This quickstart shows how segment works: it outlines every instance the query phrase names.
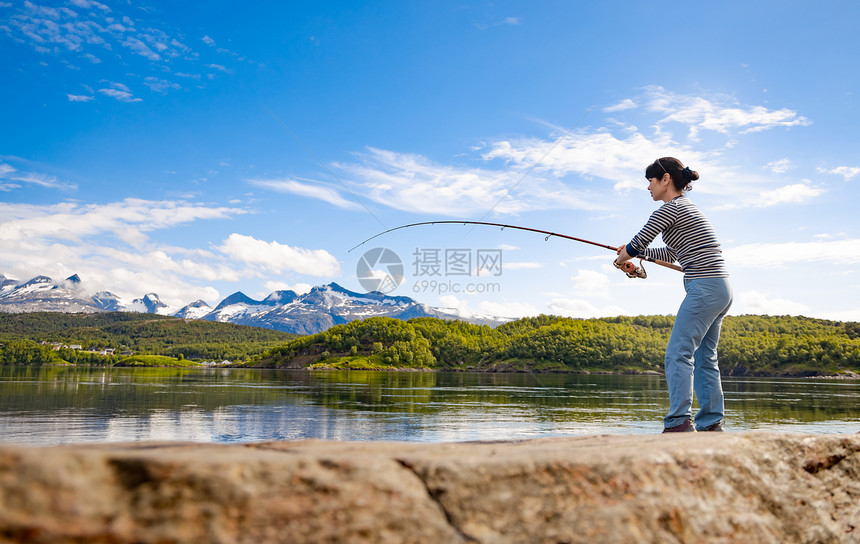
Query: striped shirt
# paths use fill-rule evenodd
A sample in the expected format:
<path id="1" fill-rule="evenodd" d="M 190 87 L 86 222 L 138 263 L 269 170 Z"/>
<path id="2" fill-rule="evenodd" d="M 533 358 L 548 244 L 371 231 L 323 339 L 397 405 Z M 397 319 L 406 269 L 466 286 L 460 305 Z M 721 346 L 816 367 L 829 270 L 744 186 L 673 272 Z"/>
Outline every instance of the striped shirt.
<path id="1" fill-rule="evenodd" d="M 708 220 L 690 199 L 682 195 L 664 204 L 653 213 L 643 228 L 626 247 L 627 253 L 633 257 L 639 256 L 671 262 L 678 261 L 685 273 L 685 279 L 724 277 L 728 277 L 728 273 L 714 229 Z M 648 248 L 659 233 L 667 246 L 653 249 Z"/>

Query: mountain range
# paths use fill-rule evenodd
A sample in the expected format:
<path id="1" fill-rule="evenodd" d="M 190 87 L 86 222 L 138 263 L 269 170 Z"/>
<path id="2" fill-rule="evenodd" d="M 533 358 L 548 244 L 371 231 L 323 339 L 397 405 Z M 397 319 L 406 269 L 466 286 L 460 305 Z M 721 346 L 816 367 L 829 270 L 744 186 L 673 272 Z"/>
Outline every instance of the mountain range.
<path id="1" fill-rule="evenodd" d="M 77 274 L 57 282 L 46 276 L 38 276 L 25 282 L 9 279 L 0 273 L 0 313 L 45 312 L 86 313 L 121 311 L 170 315 L 187 319 L 199 319 L 260 327 L 304 335 L 320 332 L 334 325 L 376 316 L 386 316 L 405 320 L 417 317 L 435 317 L 445 319 L 464 319 L 474 323 L 496 325 L 508 320 L 493 317 L 463 318 L 453 310 L 433 308 L 405 296 L 389 296 L 378 292 L 360 293 L 350 291 L 335 283 L 314 287 L 307 293 L 300 295 L 291 290 L 275 291 L 262 300 L 254 300 L 240 291 L 228 296 L 213 308 L 200 299 L 177 310 L 163 303 L 154 292 L 129 301 L 105 290 L 90 296 Z"/>

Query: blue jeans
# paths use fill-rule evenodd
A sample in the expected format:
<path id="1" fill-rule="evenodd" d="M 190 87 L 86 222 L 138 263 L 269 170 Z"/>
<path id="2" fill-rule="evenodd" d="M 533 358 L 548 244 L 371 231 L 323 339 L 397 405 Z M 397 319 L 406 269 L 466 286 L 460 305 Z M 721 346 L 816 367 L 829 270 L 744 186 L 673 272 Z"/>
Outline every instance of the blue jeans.
<path id="1" fill-rule="evenodd" d="M 672 330 L 665 357 L 665 372 L 669 393 L 669 411 L 664 420 L 664 425 L 667 429 L 681 424 L 687 419 L 692 419 L 692 403 L 694 389 L 700 408 L 695 417 L 696 429 L 702 430 L 722 420 L 724 413 L 724 400 L 718 364 L 717 350 L 722 322 L 732 303 L 732 290 L 728 278 L 704 278 L 700 279 L 684 279 L 684 285 L 687 294 L 680 307 Z"/>

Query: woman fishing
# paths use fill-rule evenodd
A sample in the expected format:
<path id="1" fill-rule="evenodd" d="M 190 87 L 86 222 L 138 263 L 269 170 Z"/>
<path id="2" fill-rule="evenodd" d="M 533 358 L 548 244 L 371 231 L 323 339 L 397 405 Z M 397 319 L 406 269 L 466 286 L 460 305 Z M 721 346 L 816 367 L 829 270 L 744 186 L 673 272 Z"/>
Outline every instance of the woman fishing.
<path id="1" fill-rule="evenodd" d="M 719 243 L 711 224 L 698 208 L 684 193 L 692 188 L 690 183 L 700 178 L 698 173 L 685 166 L 676 158 L 663 157 L 647 167 L 645 173 L 652 199 L 664 202 L 651 216 L 639 233 L 625 246 L 619 246 L 615 266 L 630 274 L 636 268 L 629 260 L 636 257 L 654 258 L 669 262 L 678 261 L 683 269 L 686 295 L 677 313 L 665 356 L 665 372 L 669 393 L 669 411 L 664 420 L 664 432 L 723 431 L 724 401 L 718 364 L 717 350 L 722 322 L 732 303 L 732 291 Z M 667 246 L 653 249 L 648 247 L 659 233 Z M 692 422 L 692 403 L 694 389 L 700 408 Z"/>

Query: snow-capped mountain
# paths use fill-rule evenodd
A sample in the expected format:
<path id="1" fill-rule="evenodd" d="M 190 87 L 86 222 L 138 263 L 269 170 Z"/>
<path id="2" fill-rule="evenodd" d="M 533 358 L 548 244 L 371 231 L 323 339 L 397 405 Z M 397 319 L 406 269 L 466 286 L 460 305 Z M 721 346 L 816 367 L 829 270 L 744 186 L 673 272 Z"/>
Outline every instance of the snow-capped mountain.
<path id="1" fill-rule="evenodd" d="M 298 295 L 291 291 L 282 291 L 274 293 L 262 301 L 256 301 L 239 292 L 227 297 L 209 314 L 202 319 L 249 325 L 302 334 L 310 334 L 324 330 L 331 326 L 369 317 L 384 316 L 405 319 L 427 316 L 456 319 L 456 315 L 442 312 L 407 297 L 387 296 L 377 292 L 363 294 L 350 291 L 335 283 L 314 287 L 309 293 Z"/>
<path id="2" fill-rule="evenodd" d="M 104 311 L 92 298 L 87 296 L 81 285 L 81 280 L 76 274 L 59 282 L 54 282 L 51 278 L 44 276 L 38 276 L 26 282 L 20 283 L 0 275 L 0 311 L 14 313 L 45 311 L 72 313 L 91 313 Z"/>
<path id="3" fill-rule="evenodd" d="M 239 291 L 222 300 L 214 309 L 200 299 L 178 310 L 163 303 L 154 292 L 129 302 L 107 291 L 102 291 L 90 296 L 83 287 L 77 274 L 57 283 L 45 276 L 39 276 L 23 283 L 8 279 L 0 274 L 0 312 L 14 313 L 39 311 L 80 312 L 126 311 L 172 315 L 188 319 L 201 319 L 267 328 L 300 334 L 311 334 L 325 330 L 331 326 L 369 317 L 382 316 L 404 319 L 427 316 L 448 319 L 461 319 L 454 311 L 433 308 L 404 296 L 388 296 L 378 292 L 360 293 L 350 291 L 335 283 L 315 287 L 302 296 L 292 291 L 275 291 L 262 300 L 255 300 Z M 476 322 L 497 324 L 506 320 L 482 318 Z"/>
<path id="4" fill-rule="evenodd" d="M 173 315 L 187 319 L 201 319 L 213 310 L 205 301 L 198 300 L 187 305 Z"/>
<path id="5" fill-rule="evenodd" d="M 146 309 L 146 313 L 152 313 L 164 315 L 173 315 L 176 309 L 172 309 L 160 300 L 157 294 L 153 293 L 148 293 L 143 298 L 134 300 L 133 304 L 142 304 Z"/>

